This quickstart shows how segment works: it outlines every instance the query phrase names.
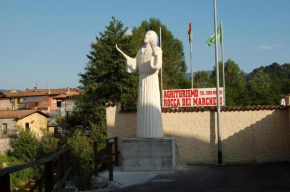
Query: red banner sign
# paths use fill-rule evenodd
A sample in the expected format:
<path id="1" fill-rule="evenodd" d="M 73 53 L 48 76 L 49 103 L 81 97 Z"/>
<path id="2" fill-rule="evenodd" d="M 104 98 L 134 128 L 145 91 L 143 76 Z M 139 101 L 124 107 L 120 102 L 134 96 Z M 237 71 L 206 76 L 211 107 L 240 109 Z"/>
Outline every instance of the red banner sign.
<path id="1" fill-rule="evenodd" d="M 165 107 L 184 107 L 205 106 L 215 106 L 217 105 L 216 92 L 216 88 L 199 88 L 197 89 L 185 89 L 167 90 L 163 90 L 162 93 L 162 106 Z M 220 105 L 224 105 L 223 96 L 223 88 L 220 88 Z"/>

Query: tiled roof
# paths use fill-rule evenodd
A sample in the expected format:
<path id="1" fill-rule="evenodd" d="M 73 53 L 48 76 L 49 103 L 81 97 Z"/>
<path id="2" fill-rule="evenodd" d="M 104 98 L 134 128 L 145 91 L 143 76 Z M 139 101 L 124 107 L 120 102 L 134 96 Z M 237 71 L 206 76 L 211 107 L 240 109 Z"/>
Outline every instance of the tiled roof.
<path id="1" fill-rule="evenodd" d="M 233 111 L 247 111 L 266 110 L 275 110 L 279 109 L 288 108 L 288 106 L 274 105 L 259 105 L 255 106 L 236 106 L 238 107 L 230 106 L 221 106 L 221 108 L 220 108 L 222 112 Z M 217 111 L 217 107 L 183 107 L 181 108 L 162 108 L 162 112 L 166 113 L 167 112 L 196 112 L 213 111 Z"/>
<path id="2" fill-rule="evenodd" d="M 36 110 L 32 110 L 31 109 L 27 110 L 0 110 L 0 119 L 5 119 L 16 118 L 21 119 L 35 113 L 38 113 L 43 115 L 47 117 L 49 117 L 49 116 L 45 114 L 40 111 Z"/>
<path id="3" fill-rule="evenodd" d="M 2 92 L 0 90 L 0 98 L 6 98 L 6 95 Z"/>
<path id="4" fill-rule="evenodd" d="M 31 90 L 27 89 L 21 92 L 10 92 L 4 94 L 8 97 L 19 97 L 36 96 L 54 95 L 65 94 L 68 90 L 68 88 L 63 88 L 61 89 L 41 89 Z M 77 92 L 78 90 L 79 89 L 73 88 L 69 88 L 70 92 Z"/>
<path id="5" fill-rule="evenodd" d="M 230 111 L 246 111 L 265 110 L 276 110 L 280 109 L 289 108 L 289 106 L 275 105 L 257 105 L 255 106 L 236 106 L 238 107 L 230 106 L 221 106 L 221 111 L 225 112 Z M 164 113 L 171 112 L 196 112 L 213 111 L 217 111 L 217 107 L 180 107 L 178 108 L 162 108 L 162 112 Z M 116 105 L 116 103 L 111 102 L 107 102 L 109 103 L 106 103 L 106 107 L 112 107 Z M 135 111 L 137 110 L 122 110 L 122 112 L 130 112 Z"/>
<path id="6" fill-rule="evenodd" d="M 75 95 L 78 95 L 82 92 L 76 91 L 70 91 L 70 93 L 66 94 L 61 94 L 54 97 L 52 98 L 57 99 L 61 99 L 68 98 Z"/>

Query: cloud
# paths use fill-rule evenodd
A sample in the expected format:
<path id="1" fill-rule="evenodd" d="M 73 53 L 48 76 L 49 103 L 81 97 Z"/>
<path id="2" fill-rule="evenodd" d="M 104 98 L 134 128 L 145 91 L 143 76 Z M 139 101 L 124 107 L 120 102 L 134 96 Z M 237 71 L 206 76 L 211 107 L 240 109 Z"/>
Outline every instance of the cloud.
<path id="1" fill-rule="evenodd" d="M 261 45 L 255 48 L 256 49 L 268 50 L 273 48 L 282 46 L 282 44 L 275 44 L 271 45 Z"/>
<path id="2" fill-rule="evenodd" d="M 127 36 L 132 35 L 132 29 L 127 29 L 127 32 L 126 30 L 125 35 L 129 35 Z"/>

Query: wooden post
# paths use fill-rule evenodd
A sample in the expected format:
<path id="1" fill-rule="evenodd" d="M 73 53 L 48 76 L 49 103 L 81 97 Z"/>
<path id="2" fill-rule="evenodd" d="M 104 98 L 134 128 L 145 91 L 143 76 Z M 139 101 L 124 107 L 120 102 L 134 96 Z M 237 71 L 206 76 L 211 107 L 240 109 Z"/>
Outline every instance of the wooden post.
<path id="1" fill-rule="evenodd" d="M 113 173 L 112 158 L 112 142 L 109 142 L 107 143 L 108 147 L 108 156 L 107 167 L 109 171 L 109 181 L 113 181 Z"/>
<path id="2" fill-rule="evenodd" d="M 98 177 L 98 152 L 97 141 L 95 141 L 94 144 L 94 168 L 95 176 Z"/>
<path id="3" fill-rule="evenodd" d="M 58 159 L 58 170 L 59 174 L 58 181 L 60 182 L 64 176 L 64 171 L 65 173 L 64 168 L 64 164 L 63 159 L 64 161 L 64 156 L 65 155 L 61 154 Z M 65 183 L 60 187 L 63 188 L 65 187 Z"/>
<path id="4" fill-rule="evenodd" d="M 118 137 L 115 137 L 114 140 L 114 146 L 115 158 L 115 162 L 116 166 L 120 165 L 118 163 Z"/>
<path id="5" fill-rule="evenodd" d="M 8 172 L 7 174 L 6 174 L 1 177 L 0 178 L 0 192 L 10 192 L 10 176 Z"/>
<path id="6" fill-rule="evenodd" d="M 45 191 L 48 192 L 52 191 L 53 189 L 53 163 L 54 162 L 50 161 L 46 163 L 45 164 Z"/>
<path id="7" fill-rule="evenodd" d="M 65 154 L 66 158 L 65 165 L 66 163 L 65 171 L 67 171 L 69 169 L 70 165 L 70 150 L 68 150 Z M 70 179 L 70 173 L 67 179 L 68 182 Z"/>
<path id="8" fill-rule="evenodd" d="M 42 192 L 42 179 L 39 183 L 38 188 L 38 192 Z"/>

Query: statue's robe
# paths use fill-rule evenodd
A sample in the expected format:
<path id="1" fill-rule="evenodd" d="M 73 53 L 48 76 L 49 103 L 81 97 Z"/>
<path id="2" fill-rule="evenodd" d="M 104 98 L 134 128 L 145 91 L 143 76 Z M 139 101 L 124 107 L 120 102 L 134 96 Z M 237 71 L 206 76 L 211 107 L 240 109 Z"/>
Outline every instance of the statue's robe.
<path id="1" fill-rule="evenodd" d="M 139 78 L 138 99 L 137 118 L 137 137 L 146 138 L 152 138 L 163 137 L 163 128 L 161 111 L 160 100 L 160 96 L 158 76 L 159 71 L 162 65 L 162 51 L 160 47 L 156 47 L 155 55 L 152 55 L 153 53 L 151 46 L 139 48 L 136 58 L 128 58 L 127 61 L 126 68 L 127 72 L 132 73 L 136 72 L 138 70 L 140 75 Z"/>

